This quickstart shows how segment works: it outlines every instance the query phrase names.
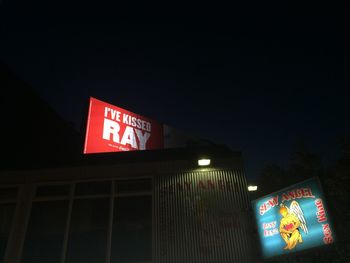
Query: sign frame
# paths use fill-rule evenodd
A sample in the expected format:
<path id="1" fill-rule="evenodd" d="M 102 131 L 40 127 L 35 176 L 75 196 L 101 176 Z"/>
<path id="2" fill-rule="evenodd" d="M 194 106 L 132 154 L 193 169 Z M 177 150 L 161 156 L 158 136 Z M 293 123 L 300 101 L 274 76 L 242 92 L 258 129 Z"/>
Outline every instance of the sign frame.
<path id="1" fill-rule="evenodd" d="M 306 252 L 311 250 L 328 247 L 336 241 L 336 235 L 335 230 L 326 200 L 321 182 L 318 177 L 313 177 L 303 181 L 284 188 L 254 200 L 251 203 L 255 219 L 256 228 L 260 244 L 260 250 L 261 254 L 264 259 L 270 259 L 289 254 L 297 254 Z M 294 225 L 294 229 L 299 224 L 297 233 L 293 236 L 294 230 L 289 224 L 294 215 L 293 211 L 298 205 L 301 213 L 304 218 L 304 222 L 297 217 L 293 222 L 300 221 Z M 296 240 L 290 241 L 292 236 L 296 238 L 300 237 L 300 241 Z M 284 230 L 290 227 L 289 232 Z M 290 219 L 281 220 L 287 217 Z M 302 228 L 303 222 L 305 229 Z M 287 232 L 287 238 L 285 233 L 281 232 Z"/>

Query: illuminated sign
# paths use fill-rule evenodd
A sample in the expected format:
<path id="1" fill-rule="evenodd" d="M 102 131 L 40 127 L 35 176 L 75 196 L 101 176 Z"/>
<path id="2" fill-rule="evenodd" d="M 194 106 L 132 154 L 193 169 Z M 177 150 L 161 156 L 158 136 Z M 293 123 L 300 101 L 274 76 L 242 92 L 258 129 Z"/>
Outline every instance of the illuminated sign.
<path id="1" fill-rule="evenodd" d="M 313 178 L 259 199 L 253 201 L 253 207 L 255 214 L 259 235 L 261 243 L 263 256 L 267 258 L 323 245 L 327 245 L 334 242 L 334 229 L 331 223 L 320 184 L 317 178 Z"/>
<path id="2" fill-rule="evenodd" d="M 90 97 L 90 101 L 86 132 L 84 149 L 84 153 L 118 152 L 121 151 L 145 150 L 158 149 L 163 148 L 163 126 L 155 121 L 123 109 Z"/>

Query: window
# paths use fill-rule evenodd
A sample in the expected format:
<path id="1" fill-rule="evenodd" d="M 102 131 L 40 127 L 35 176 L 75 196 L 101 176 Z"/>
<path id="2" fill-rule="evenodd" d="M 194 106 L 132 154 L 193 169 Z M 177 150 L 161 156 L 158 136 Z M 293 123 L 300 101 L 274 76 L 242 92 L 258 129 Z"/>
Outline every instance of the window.
<path id="1" fill-rule="evenodd" d="M 93 263 L 108 262 L 112 263 L 143 262 L 152 261 L 152 183 L 151 179 L 116 180 L 114 181 L 96 181 L 69 183 L 60 183 L 48 185 L 38 185 L 33 200 L 21 257 L 21 263 L 82 263 Z M 3 246 L 0 236 L 0 253 Z M 10 207 L 7 213 L 11 214 Z"/>
<path id="2" fill-rule="evenodd" d="M 65 228 L 67 220 L 68 205 L 68 201 L 51 201 L 47 202 L 37 202 L 33 203 L 25 241 L 22 256 L 21 263 L 60 263 L 61 258 Z"/>
<path id="3" fill-rule="evenodd" d="M 139 179 L 135 180 L 120 180 L 116 182 L 116 192 L 117 194 L 128 193 L 136 193 L 148 192 L 150 193 L 152 189 L 152 181 L 149 179 Z"/>
<path id="4" fill-rule="evenodd" d="M 58 197 L 60 196 L 67 197 L 69 196 L 70 186 L 71 185 L 65 184 L 63 185 L 52 185 L 38 186 L 36 192 L 36 197 L 49 197 L 54 196 Z"/>
<path id="5" fill-rule="evenodd" d="M 0 204 L 0 261 L 1 263 L 5 253 L 8 239 L 12 224 L 13 217 L 15 209 L 15 204 Z"/>
<path id="6" fill-rule="evenodd" d="M 111 263 L 137 262 L 141 261 L 142 262 L 147 261 L 152 259 L 152 201 L 152 196 L 128 196 L 126 197 L 116 197 L 114 205 L 113 230 L 112 235 L 112 248 Z"/>
<path id="7" fill-rule="evenodd" d="M 17 199 L 18 189 L 17 187 L 2 187 L 0 190 L 0 262 L 3 262 L 8 240 L 12 226 L 15 211 Z"/>
<path id="8" fill-rule="evenodd" d="M 111 193 L 111 181 L 95 181 L 93 182 L 85 182 L 76 184 L 75 191 L 75 196 L 90 195 L 110 195 Z"/>
<path id="9" fill-rule="evenodd" d="M 69 263 L 92 263 L 105 262 L 106 258 L 108 225 L 109 220 L 110 198 L 100 198 L 98 199 L 88 199 L 74 200 L 71 221 L 69 238 L 68 239 L 68 244 L 66 262 Z"/>

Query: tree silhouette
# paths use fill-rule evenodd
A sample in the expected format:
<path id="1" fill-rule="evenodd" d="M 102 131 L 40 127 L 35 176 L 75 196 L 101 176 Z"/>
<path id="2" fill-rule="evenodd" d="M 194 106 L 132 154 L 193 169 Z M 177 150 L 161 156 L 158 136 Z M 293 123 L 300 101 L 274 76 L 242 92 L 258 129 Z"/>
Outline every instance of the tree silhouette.
<path id="1" fill-rule="evenodd" d="M 292 153 L 290 158 L 289 165 L 286 169 L 274 164 L 266 166 L 262 171 L 261 175 L 258 181 L 259 192 L 258 196 L 266 195 L 281 189 L 300 182 L 312 177 L 321 176 L 323 172 L 319 156 L 316 154 L 308 150 L 304 142 L 300 141 L 297 145 L 296 150 Z"/>
<path id="2" fill-rule="evenodd" d="M 291 155 L 288 170 L 288 176 L 293 183 L 297 183 L 312 177 L 321 176 L 322 172 L 322 168 L 320 158 L 318 155 L 308 150 L 304 141 L 302 140 L 298 142 L 296 151 Z"/>

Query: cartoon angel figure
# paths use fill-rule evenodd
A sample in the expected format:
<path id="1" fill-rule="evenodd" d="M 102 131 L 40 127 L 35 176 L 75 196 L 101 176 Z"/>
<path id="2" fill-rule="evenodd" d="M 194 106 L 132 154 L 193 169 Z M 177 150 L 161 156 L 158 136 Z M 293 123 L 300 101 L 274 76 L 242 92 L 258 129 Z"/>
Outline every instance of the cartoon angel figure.
<path id="1" fill-rule="evenodd" d="M 279 211 L 282 216 L 282 218 L 280 221 L 279 231 L 281 236 L 286 243 L 285 250 L 291 250 L 296 247 L 297 244 L 303 242 L 300 230 L 301 228 L 306 235 L 308 232 L 305 219 L 302 211 L 297 201 L 292 201 L 289 208 L 282 203 Z"/>

